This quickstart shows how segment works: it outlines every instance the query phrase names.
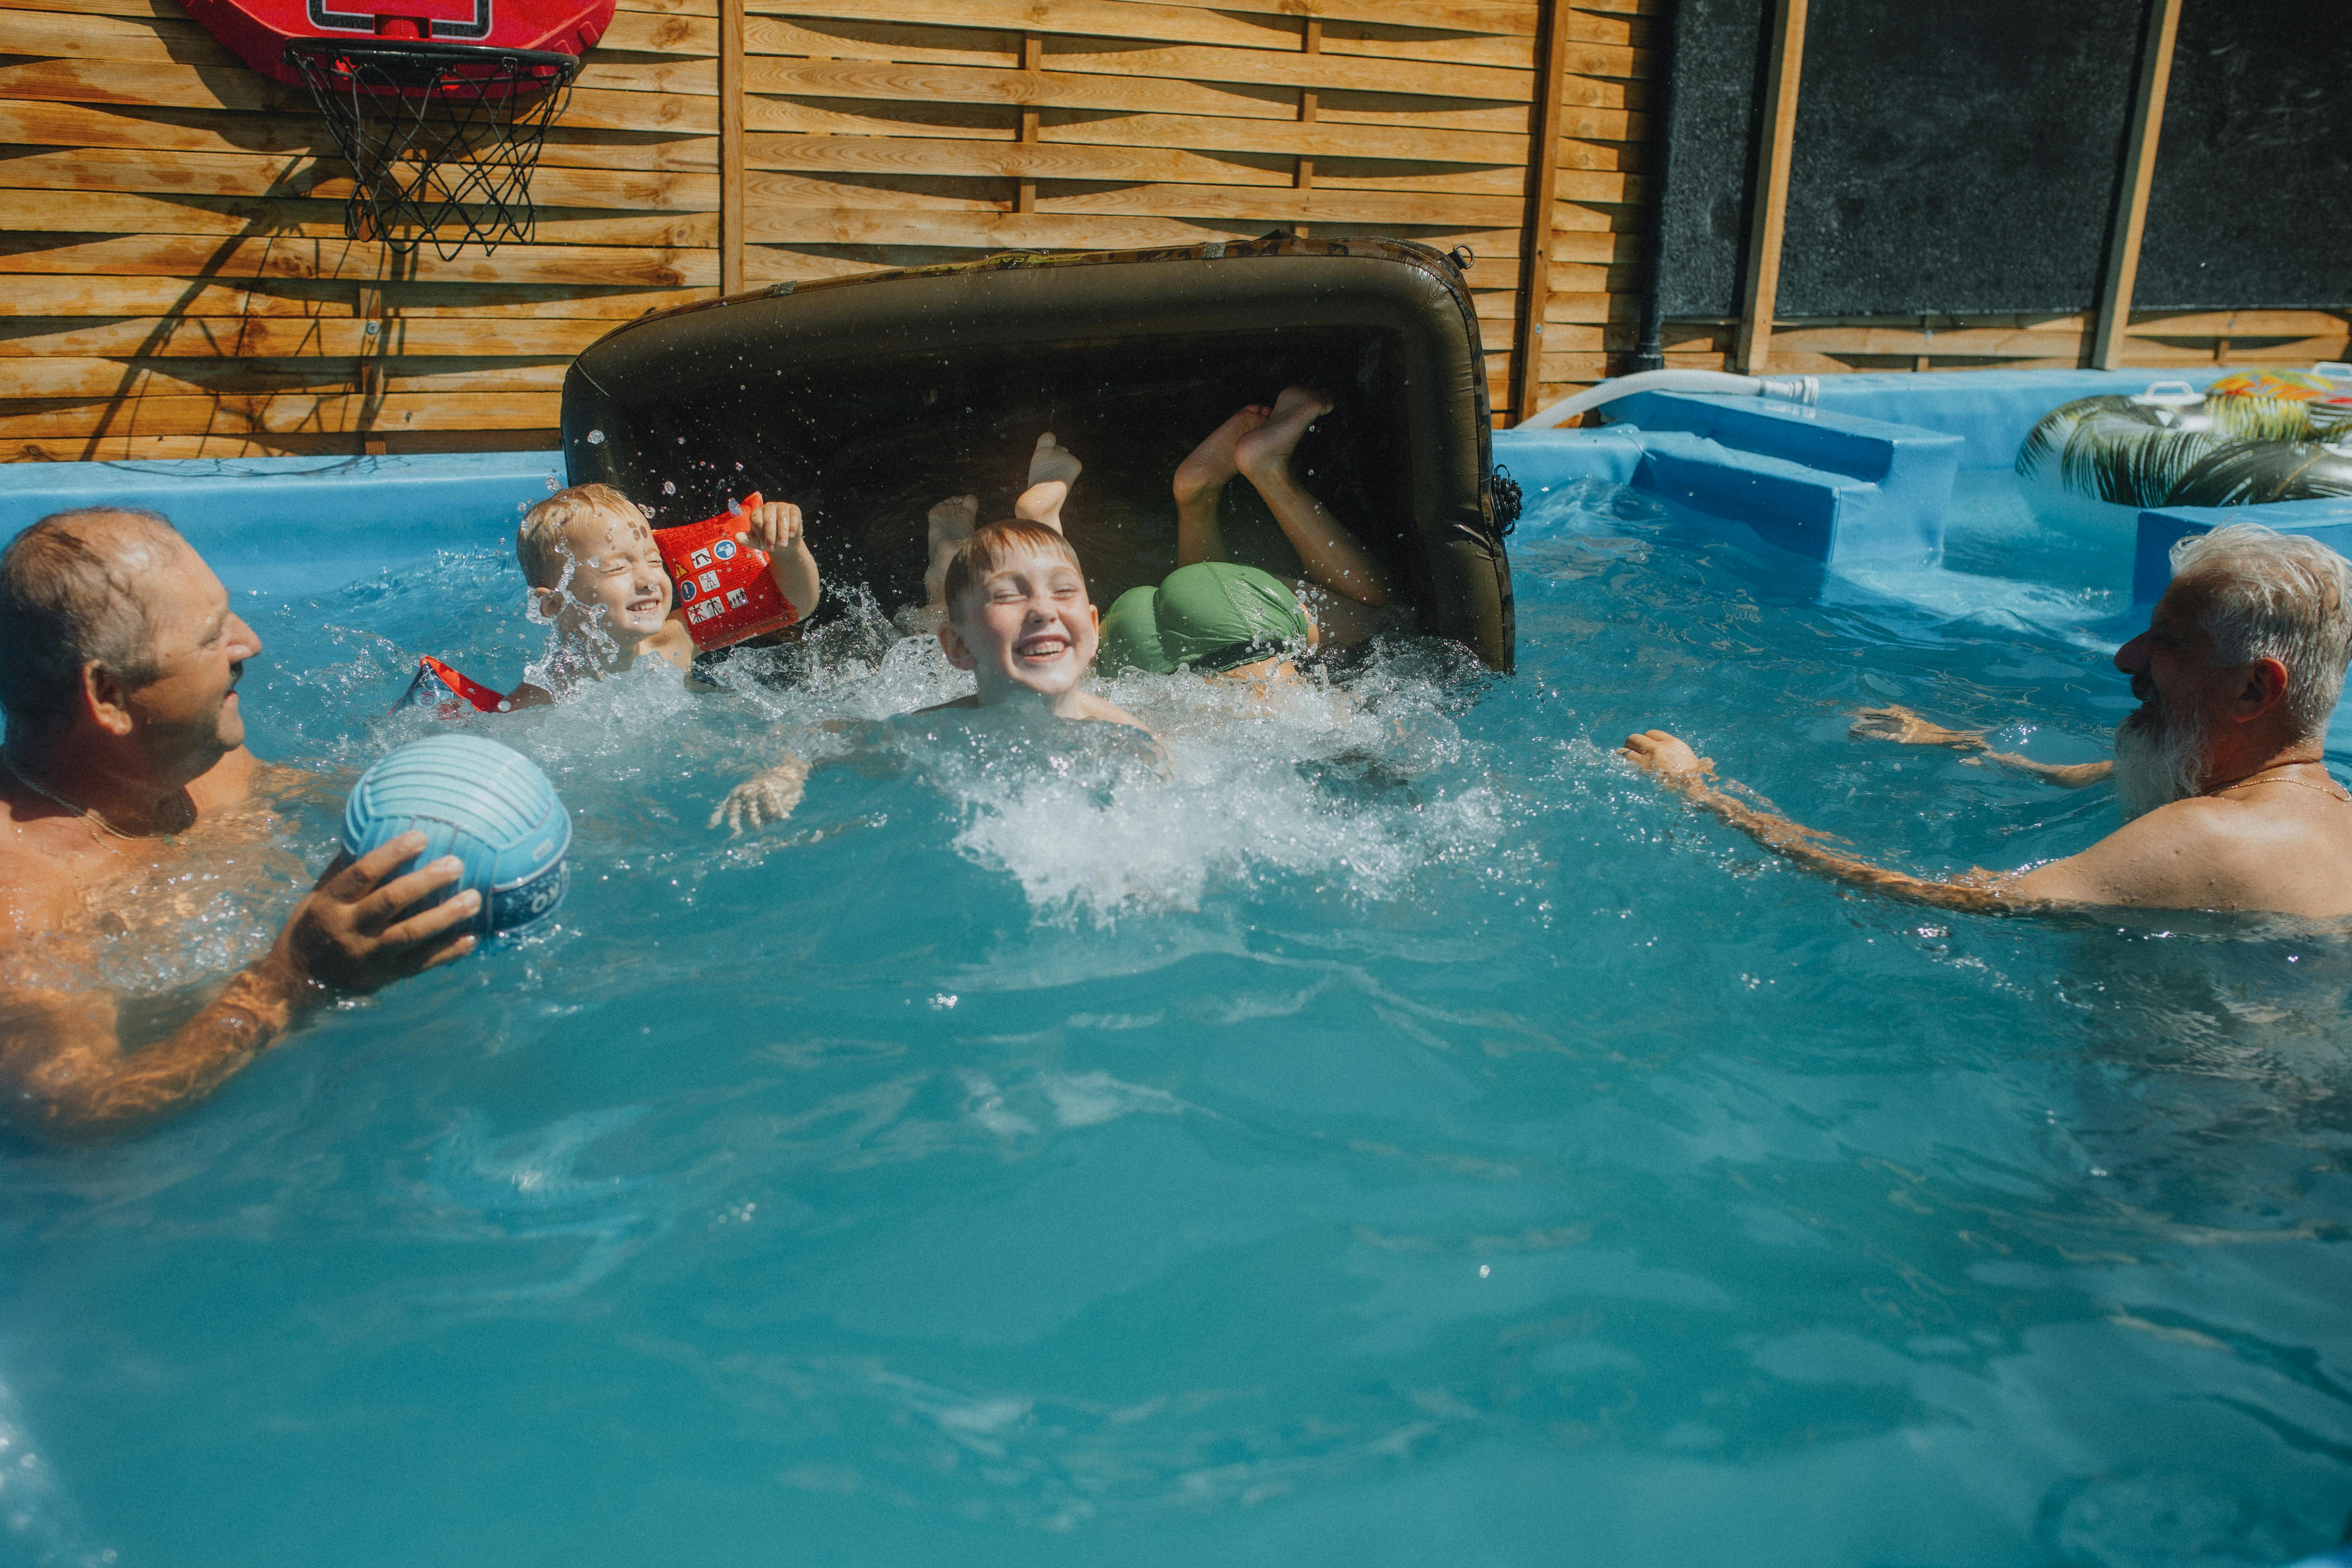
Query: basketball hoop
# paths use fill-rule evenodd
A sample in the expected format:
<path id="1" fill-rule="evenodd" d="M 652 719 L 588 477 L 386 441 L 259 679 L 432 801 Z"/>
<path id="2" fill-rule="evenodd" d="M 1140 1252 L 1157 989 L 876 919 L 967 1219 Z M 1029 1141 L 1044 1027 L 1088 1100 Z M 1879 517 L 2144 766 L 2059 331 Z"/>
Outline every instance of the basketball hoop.
<path id="1" fill-rule="evenodd" d="M 408 255 L 427 238 L 445 261 L 470 243 L 490 253 L 500 243 L 531 241 L 536 221 L 530 190 L 548 128 L 565 102 L 581 61 L 573 54 L 415 40 L 294 39 L 286 46 L 285 60 L 306 84 L 353 173 L 354 188 L 346 204 L 345 233 Z"/>

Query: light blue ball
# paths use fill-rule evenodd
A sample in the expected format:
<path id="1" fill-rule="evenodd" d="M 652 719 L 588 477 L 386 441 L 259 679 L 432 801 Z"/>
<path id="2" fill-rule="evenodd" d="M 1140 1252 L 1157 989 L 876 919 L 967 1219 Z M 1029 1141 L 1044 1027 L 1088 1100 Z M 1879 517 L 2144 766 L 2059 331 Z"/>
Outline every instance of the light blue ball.
<path id="1" fill-rule="evenodd" d="M 446 732 L 402 744 L 366 770 L 348 797 L 342 829 L 343 847 L 356 858 L 414 828 L 426 833 L 429 844 L 404 870 L 454 853 L 465 866 L 462 879 L 431 901 L 437 902 L 463 888 L 479 892 L 483 906 L 471 929 L 481 938 L 520 932 L 553 916 L 568 889 L 569 816 L 555 790 L 536 764 L 509 747 L 471 734 Z"/>

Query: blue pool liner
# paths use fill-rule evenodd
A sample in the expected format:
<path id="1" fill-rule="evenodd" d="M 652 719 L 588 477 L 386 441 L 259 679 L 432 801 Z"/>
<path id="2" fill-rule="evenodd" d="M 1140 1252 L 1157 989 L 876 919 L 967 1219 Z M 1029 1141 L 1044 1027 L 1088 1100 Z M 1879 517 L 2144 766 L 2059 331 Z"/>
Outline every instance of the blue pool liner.
<path id="1" fill-rule="evenodd" d="M 2235 521 L 2254 521 L 2279 531 L 2309 535 L 2352 558 L 2352 497 L 2329 497 L 2245 507 L 2219 508 L 2175 507 L 2142 510 L 2138 516 L 2133 577 L 2133 601 L 2137 609 L 2151 606 L 2161 597 L 2173 574 L 2168 552 L 2180 539 Z"/>
<path id="2" fill-rule="evenodd" d="M 0 541 L 49 512 L 83 506 L 119 505 L 155 510 L 167 515 L 232 589 L 289 592 L 392 568 L 451 549 L 509 541 L 521 510 L 562 485 L 565 468 L 561 450 L 327 458 L 299 458 L 0 465 Z"/>

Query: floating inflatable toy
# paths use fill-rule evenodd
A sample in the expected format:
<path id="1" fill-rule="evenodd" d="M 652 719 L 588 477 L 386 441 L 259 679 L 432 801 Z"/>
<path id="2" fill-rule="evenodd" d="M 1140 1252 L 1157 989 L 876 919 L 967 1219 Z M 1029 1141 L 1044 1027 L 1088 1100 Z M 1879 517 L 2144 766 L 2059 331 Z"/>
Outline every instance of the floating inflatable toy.
<path id="1" fill-rule="evenodd" d="M 1270 402 L 1286 384 L 1314 385 L 1336 403 L 1293 458 L 1303 479 L 1344 518 L 1406 589 L 1424 631 L 1463 641 L 1492 668 L 1513 662 L 1512 609 L 1504 541 L 1515 510 L 1494 482 L 1485 354 L 1464 272 L 1469 259 L 1398 240 L 1307 240 L 1279 233 L 1254 242 L 1053 258 L 1025 255 L 776 287 L 655 314 L 620 327 L 582 353 L 566 376 L 562 414 L 570 483 L 606 482 L 653 504 L 656 528 L 712 516 L 751 489 L 796 498 L 836 606 L 864 587 L 886 610 L 921 599 L 928 510 L 943 497 L 976 493 L 984 517 L 1010 515 L 1036 436 L 1049 429 L 1087 465 L 1063 516 L 1102 604 L 1175 566 L 1171 473 L 1187 452 L 1243 405 Z M 1297 575 L 1295 557 L 1243 482 L 1228 490 L 1224 535 L 1235 558 Z"/>
<path id="2" fill-rule="evenodd" d="M 760 507 L 763 497 L 755 490 L 742 502 L 701 521 L 654 530 L 655 540 L 675 586 L 677 605 L 698 650 L 715 649 L 794 625 L 799 617 L 773 581 L 768 552 L 739 543 L 733 536 L 742 528 L 741 514 Z"/>
<path id="3" fill-rule="evenodd" d="M 462 889 L 475 889 L 483 900 L 472 930 L 481 938 L 523 931 L 553 916 L 568 889 L 569 816 L 552 786 L 536 764 L 510 748 L 475 735 L 446 732 L 404 743 L 365 771 L 348 798 L 342 826 L 343 847 L 353 857 L 362 856 L 412 828 L 425 831 L 429 843 L 412 866 L 455 854 L 465 866 L 461 879 L 432 901 L 437 902 Z"/>
<path id="4" fill-rule="evenodd" d="M 2198 392 L 2184 382 L 2158 382 L 2138 395 L 2096 396 L 2067 404 L 2042 417 L 2022 444 L 2015 467 L 2031 478 L 2053 460 L 2064 488 L 2098 500 L 2133 506 L 2229 506 L 2352 494 L 2352 366 L 2328 363 L 2310 372 L 2254 372 L 2228 376 Z"/>
<path id="5" fill-rule="evenodd" d="M 1219 673 L 1279 655 L 1305 651 L 1310 637 L 1307 616 L 1290 586 L 1259 569 L 1221 561 L 1198 563 L 1174 571 L 1159 587 L 1137 586 L 1120 596 L 1102 620 L 1098 668 L 1107 675 L 1131 668 L 1166 674 L 1186 666 L 1203 673 Z"/>

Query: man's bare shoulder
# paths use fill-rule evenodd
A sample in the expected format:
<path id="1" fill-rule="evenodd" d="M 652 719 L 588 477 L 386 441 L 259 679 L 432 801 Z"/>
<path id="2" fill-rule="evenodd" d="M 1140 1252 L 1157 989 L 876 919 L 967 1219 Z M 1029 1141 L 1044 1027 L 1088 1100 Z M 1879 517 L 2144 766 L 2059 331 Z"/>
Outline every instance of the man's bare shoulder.
<path id="1" fill-rule="evenodd" d="M 2315 796 L 2314 805 L 2332 810 L 2198 796 L 2168 804 L 2134 819 L 2083 853 L 2037 868 L 2010 885 L 2015 896 L 2117 907 L 2262 910 L 2306 914 L 2352 913 L 2352 806 Z"/>

